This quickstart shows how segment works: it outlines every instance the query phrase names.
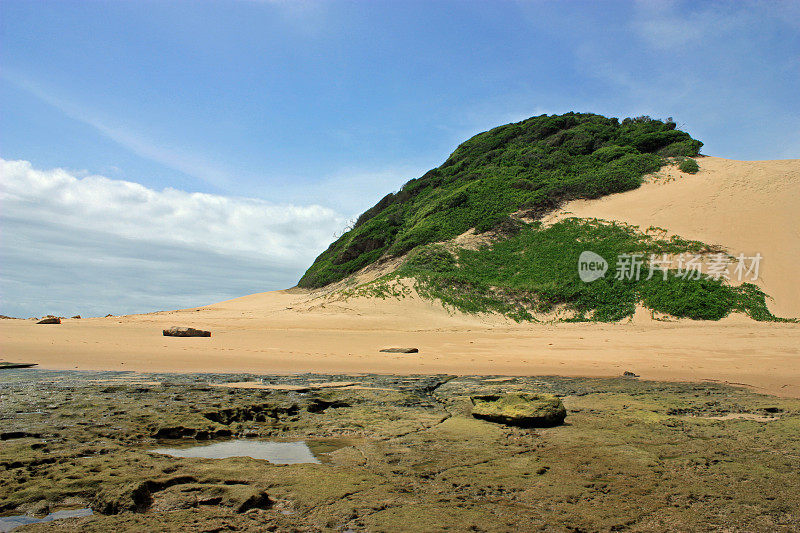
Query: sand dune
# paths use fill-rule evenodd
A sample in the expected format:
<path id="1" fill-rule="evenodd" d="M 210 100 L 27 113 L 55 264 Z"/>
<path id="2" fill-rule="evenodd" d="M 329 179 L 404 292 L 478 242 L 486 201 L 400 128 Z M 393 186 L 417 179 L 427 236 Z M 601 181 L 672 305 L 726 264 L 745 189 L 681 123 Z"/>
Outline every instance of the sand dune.
<path id="1" fill-rule="evenodd" d="M 713 323 L 689 321 L 634 321 L 622 324 L 517 324 L 501 317 L 450 314 L 437 303 L 410 296 L 402 299 L 354 298 L 346 300 L 322 293 L 296 289 L 250 295 L 201 308 L 141 315 L 63 321 L 62 325 L 37 325 L 27 320 L 0 320 L 2 360 L 37 362 L 43 368 L 186 372 L 323 373 L 434 373 L 512 375 L 618 376 L 627 369 L 641 375 L 643 379 L 700 381 L 709 380 L 742 384 L 767 393 L 800 397 L 800 324 L 757 323 L 737 316 Z M 693 176 L 668 173 L 638 190 L 590 202 L 572 202 L 559 216 L 593 216 L 647 226 L 656 224 L 682 236 L 725 245 L 733 251 L 760 252 L 765 256 L 762 286 L 776 298 L 772 309 L 777 313 L 800 316 L 800 300 L 793 277 L 793 266 L 799 263 L 800 161 L 737 162 L 716 158 L 701 158 L 701 172 Z M 212 338 L 162 338 L 161 330 L 173 325 L 211 329 Z M 379 353 L 379 349 L 391 346 L 417 346 L 421 353 L 412 355 Z"/>
<path id="2" fill-rule="evenodd" d="M 624 222 L 646 228 L 656 225 L 682 237 L 724 246 L 734 255 L 743 253 L 749 256 L 759 253 L 763 256 L 758 284 L 775 299 L 769 303 L 770 310 L 779 316 L 800 317 L 800 159 L 745 162 L 712 157 L 702 157 L 697 159 L 701 170 L 694 175 L 680 173 L 674 166 L 666 169 L 639 189 L 590 201 L 572 201 L 546 220 L 551 221 L 568 216 L 591 217 Z"/>

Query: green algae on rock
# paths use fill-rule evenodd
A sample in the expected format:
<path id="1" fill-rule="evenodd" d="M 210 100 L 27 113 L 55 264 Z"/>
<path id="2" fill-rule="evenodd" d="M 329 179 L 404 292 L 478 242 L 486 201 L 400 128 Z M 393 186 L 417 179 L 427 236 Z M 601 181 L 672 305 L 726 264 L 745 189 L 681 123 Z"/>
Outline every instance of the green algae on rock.
<path id="1" fill-rule="evenodd" d="M 661 383 L 638 379 L 600 379 L 541 376 L 358 375 L 146 374 L 25 369 L 0 372 L 0 413 L 6 438 L 0 446 L 0 516 L 91 508 L 93 515 L 26 525 L 26 532 L 189 531 L 482 531 L 493 532 L 522 531 L 797 531 L 800 523 L 800 495 L 795 489 L 800 471 L 800 400 L 767 396 L 717 383 Z M 214 441 L 219 430 L 230 431 L 228 437 L 307 442 L 322 463 L 280 465 L 246 457 L 215 459 L 170 457 L 149 452 L 165 443 L 154 435 L 183 427 L 182 443 L 195 444 L 191 435 Z M 472 417 L 473 396 L 545 392 L 562 399 L 572 422 L 546 432 L 487 422 Z M 287 388 L 265 390 L 214 386 L 261 379 Z M 359 387 L 309 391 L 310 384 L 337 383 L 358 380 Z M 775 415 L 767 421 L 755 415 Z"/>
<path id="2" fill-rule="evenodd" d="M 481 395 L 471 396 L 473 407 L 472 415 L 476 418 L 507 425 L 525 427 L 550 427 L 562 424 L 566 416 L 566 410 L 561 400 L 554 395 L 539 393 L 510 393 L 508 394 Z"/>

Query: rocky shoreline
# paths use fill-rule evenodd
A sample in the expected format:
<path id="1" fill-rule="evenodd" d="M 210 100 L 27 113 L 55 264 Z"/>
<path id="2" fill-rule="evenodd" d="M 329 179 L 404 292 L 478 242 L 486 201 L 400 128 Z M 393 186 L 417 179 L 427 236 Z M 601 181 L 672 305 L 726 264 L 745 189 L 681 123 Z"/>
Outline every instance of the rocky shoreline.
<path id="1" fill-rule="evenodd" d="M 1 426 L 0 515 L 42 516 L 65 509 L 92 508 L 93 515 L 25 526 L 15 531 L 141 529 L 169 531 L 269 530 L 290 531 L 533 531 L 622 530 L 641 531 L 715 529 L 787 531 L 800 529 L 800 498 L 793 489 L 800 476 L 800 400 L 780 399 L 718 384 L 648 382 L 630 378 L 592 379 L 551 377 L 346 375 L 154 374 L 7 369 L 0 374 Z M 216 459 L 172 457 L 151 452 L 162 442 L 203 444 L 237 438 L 259 441 L 313 441 L 319 463 L 282 465 L 247 457 Z M 566 408 L 566 423 L 550 428 L 519 427 L 474 418 L 472 398 L 511 393 L 556 395 Z"/>

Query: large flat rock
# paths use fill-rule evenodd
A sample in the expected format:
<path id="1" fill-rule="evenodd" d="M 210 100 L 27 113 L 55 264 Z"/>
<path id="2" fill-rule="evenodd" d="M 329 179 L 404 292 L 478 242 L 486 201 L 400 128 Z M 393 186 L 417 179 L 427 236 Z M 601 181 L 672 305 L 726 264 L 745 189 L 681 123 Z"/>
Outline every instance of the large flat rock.
<path id="1" fill-rule="evenodd" d="M 473 408 L 472 414 L 476 418 L 507 425 L 526 427 L 550 427 L 562 424 L 566 416 L 566 411 L 561 400 L 554 395 L 542 393 L 509 393 L 505 394 L 477 395 L 471 397 Z"/>

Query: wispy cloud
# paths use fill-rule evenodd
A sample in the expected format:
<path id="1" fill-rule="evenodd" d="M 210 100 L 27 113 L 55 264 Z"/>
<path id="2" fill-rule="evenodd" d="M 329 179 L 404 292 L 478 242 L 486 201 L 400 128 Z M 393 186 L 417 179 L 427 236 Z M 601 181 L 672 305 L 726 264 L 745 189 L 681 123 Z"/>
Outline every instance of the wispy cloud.
<path id="1" fill-rule="evenodd" d="M 315 0 L 243 0 L 252 4 L 262 4 L 270 8 L 281 17 L 283 21 L 291 27 L 294 31 L 307 37 L 316 37 L 320 35 L 328 24 L 330 16 L 328 3 Z"/>
<path id="2" fill-rule="evenodd" d="M 776 21 L 780 25 L 790 25 L 800 29 L 800 4 L 795 0 L 782 0 L 710 3 L 681 2 L 674 0 L 637 0 L 634 6 L 632 22 L 634 29 L 642 40 L 657 49 L 672 51 L 726 36 L 734 37 L 753 29 L 754 25 L 761 25 L 766 21 L 770 21 L 769 27 L 774 29 Z"/>
<path id="3" fill-rule="evenodd" d="M 3 236 L 0 242 L 2 314 L 83 313 L 99 312 L 113 307 L 112 313 L 152 310 L 154 306 L 197 305 L 254 292 L 291 286 L 319 252 L 329 245 L 333 233 L 344 225 L 345 218 L 333 210 L 316 205 L 273 204 L 261 200 L 188 192 L 172 189 L 157 191 L 135 183 L 98 176 L 78 177 L 62 169 L 36 170 L 26 161 L 0 161 L 0 196 Z"/>
<path id="4" fill-rule="evenodd" d="M 663 0 L 639 0 L 635 5 L 632 22 L 633 28 L 642 40 L 654 48 L 661 50 L 676 50 L 733 32 L 747 25 L 753 18 L 747 3 L 741 3 L 739 9 L 727 10 L 715 4 L 708 4 L 690 12 L 678 10 L 678 2 Z"/>
<path id="5" fill-rule="evenodd" d="M 232 173 L 213 161 L 199 154 L 175 147 L 166 147 L 165 143 L 157 142 L 117 121 L 102 116 L 97 112 L 60 96 L 48 88 L 20 74 L 6 68 L 1 75 L 3 79 L 63 113 L 67 116 L 90 126 L 104 136 L 143 158 L 153 161 L 203 181 L 225 191 L 230 191 L 233 187 Z"/>

